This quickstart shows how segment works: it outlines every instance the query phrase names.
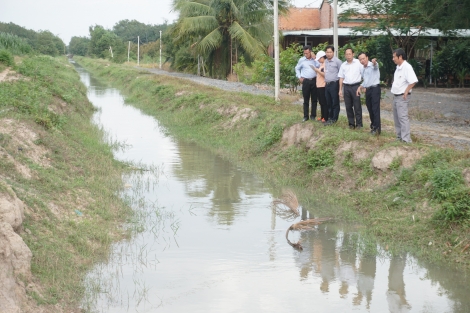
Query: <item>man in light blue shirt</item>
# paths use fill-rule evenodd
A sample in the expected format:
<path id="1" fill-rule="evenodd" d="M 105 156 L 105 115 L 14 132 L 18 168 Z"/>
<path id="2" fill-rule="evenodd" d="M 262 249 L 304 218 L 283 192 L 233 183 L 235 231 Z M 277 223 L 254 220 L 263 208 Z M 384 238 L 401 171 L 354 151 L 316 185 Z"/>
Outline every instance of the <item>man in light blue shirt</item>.
<path id="1" fill-rule="evenodd" d="M 338 73 L 342 64 L 341 60 L 334 56 L 335 47 L 331 45 L 326 47 L 325 74 L 325 93 L 329 114 L 328 119 L 324 126 L 328 126 L 332 125 L 336 123 L 338 119 L 340 111 L 339 86 L 339 82 Z"/>
<path id="2" fill-rule="evenodd" d="M 303 51 L 304 56 L 300 58 L 295 68 L 296 76 L 299 80 L 302 85 L 302 92 L 304 100 L 303 105 L 303 116 L 304 114 L 303 122 L 309 120 L 309 105 L 310 99 L 312 104 L 310 119 L 315 120 L 316 116 L 317 106 L 317 102 L 316 73 L 311 66 L 318 68 L 320 67 L 320 63 L 315 60 L 315 55 L 312 51 L 310 46 L 304 46 Z"/>
<path id="3" fill-rule="evenodd" d="M 357 95 L 360 95 L 360 92 L 365 93 L 366 105 L 368 110 L 371 123 L 370 126 L 372 135 L 379 135 L 381 131 L 380 110 L 381 91 L 380 84 L 380 76 L 379 65 L 374 57 L 370 62 L 368 56 L 365 52 L 361 52 L 358 57 L 359 61 L 363 66 L 361 70 L 361 75 L 363 79 L 361 84 L 357 90 Z"/>

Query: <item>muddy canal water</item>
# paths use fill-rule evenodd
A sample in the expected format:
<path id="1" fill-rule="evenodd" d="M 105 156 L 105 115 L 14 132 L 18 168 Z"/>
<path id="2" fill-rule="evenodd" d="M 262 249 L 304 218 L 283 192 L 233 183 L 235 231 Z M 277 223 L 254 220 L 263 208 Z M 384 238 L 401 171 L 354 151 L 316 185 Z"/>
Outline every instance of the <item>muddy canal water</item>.
<path id="1" fill-rule="evenodd" d="M 300 252 L 288 245 L 285 236 L 286 229 L 294 222 L 277 215 L 272 208 L 273 194 L 278 194 L 256 176 L 196 145 L 173 137 L 159 125 L 159 121 L 126 104 L 119 91 L 105 86 L 76 64 L 82 80 L 88 88 L 88 97 L 98 110 L 92 121 L 107 131 L 109 141 L 116 142 L 115 158 L 130 161 L 147 171 L 138 171 L 123 178 L 127 189 L 123 195 L 137 212 L 137 218 L 126 227 L 133 227 L 137 233 L 131 240 L 115 243 L 107 263 L 97 265 L 87 278 L 86 285 L 90 294 L 83 302 L 83 306 L 97 312 L 215 312 L 419 312 L 470 312 L 470 293 L 469 280 L 466 275 L 447 268 L 429 266 L 409 255 L 391 258 L 378 246 L 378 256 L 364 256 L 360 238 L 354 228 L 334 223 L 323 224 L 313 230 L 291 234 L 301 240 L 304 250 Z M 315 216 L 314 208 L 303 208 L 303 217 Z"/>

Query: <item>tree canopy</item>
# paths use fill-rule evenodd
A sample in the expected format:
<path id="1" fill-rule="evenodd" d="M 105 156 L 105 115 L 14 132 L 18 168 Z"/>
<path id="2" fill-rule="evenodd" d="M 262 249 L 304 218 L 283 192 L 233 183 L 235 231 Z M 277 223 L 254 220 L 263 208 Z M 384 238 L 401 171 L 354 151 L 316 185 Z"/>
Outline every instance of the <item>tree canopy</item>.
<path id="1" fill-rule="evenodd" d="M 88 50 L 90 43 L 90 39 L 86 37 L 79 37 L 75 36 L 71 38 L 68 49 L 69 52 L 76 55 L 85 56 L 88 54 Z"/>
<path id="2" fill-rule="evenodd" d="M 390 38 L 390 45 L 394 47 L 402 47 L 408 52 L 413 50 L 418 38 L 430 29 L 437 29 L 449 34 L 455 33 L 460 29 L 469 28 L 470 24 L 470 1 L 466 0 L 386 0 L 382 1 L 370 0 L 339 0 L 339 4 L 347 8 L 340 17 L 345 21 L 352 18 L 363 17 L 365 23 L 359 27 L 354 27 L 355 31 L 367 35 L 375 31 L 381 32 Z"/>
<path id="3" fill-rule="evenodd" d="M 114 58 L 111 53 L 110 46 L 116 57 L 120 56 L 122 58 L 125 51 L 125 46 L 122 40 L 114 33 L 110 31 L 105 29 L 101 25 L 96 25 L 93 27 L 89 27 L 90 35 L 90 42 L 88 52 L 89 55 L 102 58 L 107 58 L 111 56 Z"/>
<path id="4" fill-rule="evenodd" d="M 120 21 L 113 26 L 112 32 L 115 34 L 125 42 L 130 41 L 137 44 L 137 37 L 140 36 L 140 43 L 146 43 L 153 42 L 158 40 L 160 36 L 160 30 L 164 31 L 168 28 L 167 21 L 163 24 L 159 25 L 151 25 L 142 23 L 135 20 L 130 21 L 126 19 Z"/>
<path id="5" fill-rule="evenodd" d="M 206 58 L 211 75 L 224 78 L 231 70 L 232 65 L 243 55 L 248 60 L 266 52 L 267 46 L 272 42 L 273 30 L 272 16 L 273 12 L 272 2 L 268 0 L 173 0 L 173 9 L 181 15 L 172 31 L 175 42 L 186 45 L 187 49 L 192 48 L 194 54 L 200 54 Z M 281 12 L 286 10 L 288 3 L 283 0 L 279 0 L 279 8 Z"/>
<path id="6" fill-rule="evenodd" d="M 4 23 L 0 22 L 0 32 L 17 36 L 24 39 L 30 45 L 32 49 L 40 53 L 49 55 L 54 56 L 64 53 L 64 49 L 65 45 L 63 41 L 57 36 L 46 30 L 37 32 L 12 23 Z"/>

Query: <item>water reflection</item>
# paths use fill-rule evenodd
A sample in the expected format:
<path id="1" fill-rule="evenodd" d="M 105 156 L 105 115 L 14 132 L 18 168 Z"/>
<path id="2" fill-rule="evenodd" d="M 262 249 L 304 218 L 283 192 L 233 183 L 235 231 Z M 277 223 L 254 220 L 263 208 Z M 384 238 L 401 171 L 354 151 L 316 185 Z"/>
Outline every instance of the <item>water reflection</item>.
<path id="1" fill-rule="evenodd" d="M 305 249 L 300 253 L 286 243 L 285 232 L 293 221 L 284 219 L 271 208 L 272 194 L 279 195 L 278 191 L 271 190 L 254 175 L 194 144 L 173 139 L 161 131 L 158 121 L 125 104 L 119 91 L 101 85 L 78 67 L 82 80 L 89 88 L 89 98 L 99 110 L 93 120 L 107 131 L 110 138 L 127 144 L 127 149 L 115 151 L 116 158 L 136 162 L 149 171 L 137 171 L 123 178 L 129 187 L 123 195 L 137 213 L 136 219 L 128 223 L 137 231 L 133 239 L 115 244 L 109 262 L 97 265 L 87 278 L 88 297 L 82 306 L 101 312 L 350 312 L 470 312 L 468 277 L 449 268 L 425 267 L 409 254 L 394 258 L 374 257 L 364 253 L 364 243 L 353 225 L 326 223 L 307 231 L 293 233 Z M 315 214 L 314 208 L 303 208 L 300 219 L 312 218 Z M 384 252 L 379 246 L 377 252 Z"/>
<path id="2" fill-rule="evenodd" d="M 196 198 L 201 197 L 207 197 L 211 203 L 208 216 L 212 218 L 220 225 L 232 225 L 236 216 L 245 214 L 244 210 L 240 210 L 240 204 L 251 195 L 255 195 L 267 191 L 261 181 L 253 176 L 243 171 L 235 165 L 228 161 L 218 157 L 210 151 L 201 149 L 193 143 L 187 143 L 177 142 L 176 144 L 180 157 L 180 162 L 173 164 L 172 171 L 175 177 L 182 182 L 185 187 L 185 192 L 187 196 Z"/>

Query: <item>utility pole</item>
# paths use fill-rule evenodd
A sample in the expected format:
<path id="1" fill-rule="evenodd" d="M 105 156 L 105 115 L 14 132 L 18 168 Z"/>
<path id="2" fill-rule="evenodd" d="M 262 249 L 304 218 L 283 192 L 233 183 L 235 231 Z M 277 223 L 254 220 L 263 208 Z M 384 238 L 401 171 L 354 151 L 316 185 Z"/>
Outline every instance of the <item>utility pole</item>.
<path id="1" fill-rule="evenodd" d="M 130 60 L 129 56 L 130 58 L 130 40 L 128 43 L 128 64 Z"/>
<path id="2" fill-rule="evenodd" d="M 338 57 L 338 48 L 339 50 L 338 41 L 338 27 L 337 0 L 334 0 L 333 4 L 334 16 L 333 35 L 333 42 L 335 50 L 334 53 L 335 57 Z"/>
<path id="3" fill-rule="evenodd" d="M 278 0 L 274 0 L 274 50 L 275 72 L 275 101 L 280 101 L 279 97 L 280 85 L 280 74 L 279 53 L 279 39 L 278 18 Z"/>
<path id="4" fill-rule="evenodd" d="M 138 67 L 140 63 L 140 36 L 138 36 L 138 57 L 137 62 L 138 60 Z"/>
<path id="5" fill-rule="evenodd" d="M 433 42 L 431 39 L 430 44 L 431 44 L 430 57 L 430 61 L 429 78 L 429 84 L 432 84 L 432 77 L 431 72 L 432 68 L 433 54 Z"/>
<path id="6" fill-rule="evenodd" d="M 200 76 L 200 56 L 198 53 L 197 59 L 198 57 L 198 62 L 197 75 Z"/>
<path id="7" fill-rule="evenodd" d="M 160 35 L 160 58 L 159 67 L 161 70 L 162 66 L 162 30 L 159 31 Z"/>

